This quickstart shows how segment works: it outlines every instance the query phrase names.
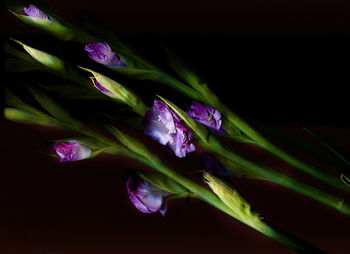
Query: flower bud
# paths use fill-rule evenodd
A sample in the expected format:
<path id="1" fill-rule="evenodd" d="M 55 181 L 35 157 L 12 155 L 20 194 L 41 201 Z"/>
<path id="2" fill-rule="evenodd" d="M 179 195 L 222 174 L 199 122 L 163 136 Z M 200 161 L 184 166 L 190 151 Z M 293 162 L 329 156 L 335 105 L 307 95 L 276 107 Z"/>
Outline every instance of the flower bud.
<path id="1" fill-rule="evenodd" d="M 102 43 L 97 43 L 89 40 L 88 44 L 85 45 L 84 50 L 88 52 L 89 52 L 89 57 L 95 61 L 104 65 L 113 66 L 125 66 L 127 65 L 119 55 L 111 49 L 109 45 L 106 42 Z"/>
<path id="2" fill-rule="evenodd" d="M 166 212 L 167 208 L 164 198 L 169 195 L 169 193 L 155 186 L 143 179 L 135 175 L 131 175 L 127 180 L 126 185 L 129 197 L 134 206 L 140 211 L 144 213 L 153 213 L 158 211 L 164 216 Z"/>
<path id="3" fill-rule="evenodd" d="M 31 4 L 30 4 L 28 8 L 24 8 L 23 11 L 26 15 L 31 17 L 44 19 L 49 20 L 50 20 L 49 16 L 45 13 L 35 6 Z"/>
<path id="4" fill-rule="evenodd" d="M 143 124 L 145 134 L 150 136 L 161 144 L 168 147 L 176 156 L 181 158 L 186 156 L 186 154 L 195 151 L 195 146 L 191 143 L 192 131 L 185 126 L 182 120 L 167 104 L 155 98 L 153 107 L 152 107 L 146 112 Z"/>
<path id="5" fill-rule="evenodd" d="M 80 160 L 89 157 L 91 154 L 91 150 L 89 147 L 82 143 L 77 141 L 69 141 L 65 142 L 57 142 L 53 144 L 53 148 L 59 157 L 61 163 L 62 162 Z"/>
<path id="6" fill-rule="evenodd" d="M 193 103 L 191 106 L 190 110 L 187 111 L 187 115 L 188 114 L 195 120 L 215 130 L 220 132 L 223 131 L 221 127 L 222 123 L 221 116 L 220 112 L 214 108 L 208 105 L 202 104 L 196 101 L 193 101 Z"/>

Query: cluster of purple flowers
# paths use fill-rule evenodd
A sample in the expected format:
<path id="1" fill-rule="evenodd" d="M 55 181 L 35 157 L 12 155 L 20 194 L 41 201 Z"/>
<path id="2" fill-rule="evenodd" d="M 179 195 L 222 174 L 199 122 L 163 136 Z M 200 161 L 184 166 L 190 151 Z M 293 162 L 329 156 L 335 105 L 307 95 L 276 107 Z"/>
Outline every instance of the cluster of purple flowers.
<path id="1" fill-rule="evenodd" d="M 192 131 L 187 128 L 182 120 L 167 104 L 160 100 L 155 99 L 154 104 L 146 113 L 144 119 L 144 133 L 150 136 L 161 144 L 167 147 L 177 156 L 181 158 L 186 156 L 186 154 L 190 152 L 195 151 L 195 147 L 191 142 Z"/>
<path id="2" fill-rule="evenodd" d="M 146 112 L 143 124 L 145 133 L 165 146 L 177 156 L 181 158 L 186 156 L 186 154 L 195 151 L 195 147 L 191 141 L 192 131 L 188 128 L 184 122 L 169 106 L 161 100 L 155 99 L 152 107 Z M 167 208 L 165 198 L 171 194 L 158 188 L 145 180 L 135 175 L 130 175 L 126 182 L 128 194 L 131 201 L 137 209 L 144 213 L 153 213 L 158 211 L 164 216 L 166 212 Z M 84 48 L 89 54 L 88 56 L 95 61 L 106 66 L 127 66 L 126 62 L 115 52 L 111 48 L 106 42 L 101 43 L 89 41 Z M 74 161 L 88 158 L 91 154 L 91 149 L 83 143 L 71 140 L 73 141 L 57 142 L 53 144 L 53 148 L 57 154 L 60 162 Z M 204 105 L 198 102 L 194 101 L 187 113 L 195 120 L 219 132 L 222 132 L 221 123 L 222 125 L 221 115 L 219 111 L 208 105 Z M 206 170 L 213 170 L 221 173 L 225 171 L 220 164 L 209 153 L 202 156 Z M 31 3 L 28 8 L 24 8 L 23 11 L 27 16 L 49 20 L 52 20 L 49 16 Z M 105 94 L 113 93 L 107 89 L 96 80 L 94 80 L 95 87 Z"/>
<path id="3" fill-rule="evenodd" d="M 195 148 L 191 141 L 192 131 L 186 126 L 184 122 L 167 104 L 160 100 L 156 99 L 153 105 L 146 113 L 144 119 L 144 132 L 163 145 L 169 148 L 176 156 L 181 158 L 186 156 L 186 154 L 195 151 Z M 193 119 L 217 131 L 221 131 L 221 115 L 219 111 L 208 105 L 204 105 L 198 102 L 193 102 L 191 109 L 187 112 Z"/>

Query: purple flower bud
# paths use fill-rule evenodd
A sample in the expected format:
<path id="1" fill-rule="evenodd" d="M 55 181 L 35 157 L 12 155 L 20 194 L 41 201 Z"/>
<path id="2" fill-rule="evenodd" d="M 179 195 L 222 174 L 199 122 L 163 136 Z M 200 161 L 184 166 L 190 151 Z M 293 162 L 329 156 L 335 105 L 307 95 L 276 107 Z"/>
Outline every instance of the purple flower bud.
<path id="1" fill-rule="evenodd" d="M 221 176 L 232 175 L 232 173 L 226 168 L 221 164 L 217 158 L 215 158 L 213 154 L 209 152 L 206 152 L 201 154 L 200 159 L 202 164 L 202 168 L 207 172 L 211 174 Z"/>
<path id="2" fill-rule="evenodd" d="M 137 176 L 133 175 L 128 178 L 126 185 L 129 197 L 134 206 L 139 210 L 144 213 L 153 213 L 158 211 L 164 216 L 166 212 L 167 208 L 164 198 L 169 195 L 169 193 L 155 186 L 141 178 Z"/>
<path id="3" fill-rule="evenodd" d="M 30 4 L 28 8 L 24 8 L 23 11 L 27 16 L 38 18 L 49 20 L 50 20 L 49 16 L 45 13 L 39 9 L 35 6 L 31 4 Z"/>
<path id="4" fill-rule="evenodd" d="M 150 136 L 161 144 L 167 146 L 177 156 L 181 158 L 186 156 L 186 154 L 195 151 L 195 147 L 191 142 L 192 131 L 187 128 L 183 123 L 182 119 L 165 103 L 162 101 L 155 99 L 153 107 L 152 107 L 146 112 L 143 125 L 145 134 Z"/>
<path id="5" fill-rule="evenodd" d="M 90 41 L 89 41 L 87 45 L 85 45 L 84 50 L 90 53 L 87 55 L 95 61 L 104 65 L 115 66 L 126 66 L 126 64 L 116 52 L 113 52 L 109 45 L 106 42 L 102 43 L 98 43 Z"/>
<path id="6" fill-rule="evenodd" d="M 93 82 L 95 87 L 102 92 L 109 96 L 113 96 L 114 93 L 104 87 L 94 78 L 93 77 Z"/>
<path id="7" fill-rule="evenodd" d="M 224 130 L 220 130 L 221 128 L 222 123 L 221 116 L 220 112 L 214 108 L 208 105 L 202 104 L 194 100 L 192 106 L 191 104 L 191 109 L 186 112 L 195 120 L 215 130 L 220 132 Z"/>
<path id="8" fill-rule="evenodd" d="M 73 161 L 83 159 L 89 156 L 90 156 L 91 152 L 90 148 L 87 146 L 77 141 L 68 141 L 66 142 L 57 142 L 53 144 L 53 148 L 56 152 L 60 159 L 60 162 Z"/>

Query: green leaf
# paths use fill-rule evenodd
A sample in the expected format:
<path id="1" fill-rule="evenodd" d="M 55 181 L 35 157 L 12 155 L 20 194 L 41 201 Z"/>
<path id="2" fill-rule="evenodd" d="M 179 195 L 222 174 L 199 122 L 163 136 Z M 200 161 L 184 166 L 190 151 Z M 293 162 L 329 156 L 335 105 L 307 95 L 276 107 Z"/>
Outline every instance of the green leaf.
<path id="1" fill-rule="evenodd" d="M 148 171 L 136 171 L 136 174 L 148 182 L 161 189 L 174 194 L 183 194 L 187 192 L 189 192 L 185 187 L 179 184 L 167 176 L 163 174 L 158 172 Z"/>
<path id="2" fill-rule="evenodd" d="M 51 91 L 58 95 L 66 98 L 75 99 L 87 100 L 94 99 L 107 99 L 102 94 L 98 93 L 94 90 L 87 89 L 83 87 L 70 82 L 68 83 L 52 83 L 48 84 L 36 83 L 35 84 L 41 88 L 47 91 Z"/>
<path id="3" fill-rule="evenodd" d="M 24 110 L 15 108 L 5 108 L 4 111 L 4 117 L 9 120 L 16 122 L 27 124 L 35 124 L 47 126 L 56 126 L 53 120 L 48 117 L 47 117 L 36 115 Z"/>
<path id="4" fill-rule="evenodd" d="M 44 109 L 45 109 L 54 117 L 58 120 L 66 124 L 68 124 L 72 126 L 73 127 L 78 128 L 82 125 L 78 121 L 74 119 L 65 111 L 61 105 L 60 105 L 46 94 L 38 89 L 33 87 L 29 87 L 29 89 L 34 97 Z"/>
<path id="5" fill-rule="evenodd" d="M 32 63 L 23 61 L 23 60 L 15 58 L 6 58 L 4 62 L 5 70 L 7 72 L 22 72 L 33 71 L 35 70 L 40 71 L 45 70 L 42 65 L 35 61 L 32 61 Z"/>
<path id="6" fill-rule="evenodd" d="M 165 50 L 169 57 L 168 61 L 170 65 L 180 77 L 184 79 L 191 86 L 198 91 L 201 91 L 204 84 L 197 75 L 190 71 L 176 54 L 169 49 L 163 46 L 162 45 L 163 50 Z"/>
<path id="7" fill-rule="evenodd" d="M 160 75 L 157 71 L 144 69 L 134 68 L 136 67 L 118 66 L 107 66 L 108 68 L 127 76 L 135 79 L 146 80 L 158 80 L 160 76 Z"/>
<path id="8" fill-rule="evenodd" d="M 198 123 L 189 116 L 189 115 L 174 104 L 168 100 L 165 99 L 158 95 L 157 96 L 161 99 L 172 109 L 177 113 L 192 130 L 199 136 L 204 143 L 207 143 L 208 141 L 209 131 L 202 125 Z"/>
<path id="9" fill-rule="evenodd" d="M 122 132 L 115 127 L 113 126 L 107 126 L 106 129 L 110 131 L 112 135 L 116 137 L 119 141 L 129 149 L 137 154 L 138 154 L 152 161 L 156 162 L 158 161 L 157 157 L 152 154 L 151 152 L 143 143 L 127 134 Z"/>
<path id="10" fill-rule="evenodd" d="M 7 89 L 5 91 L 5 103 L 10 106 L 15 107 L 28 112 L 34 115 L 44 119 L 50 119 L 53 123 L 54 121 L 54 119 L 48 115 L 37 109 L 29 105 L 16 96 L 11 92 Z"/>
<path id="11" fill-rule="evenodd" d="M 314 159 L 329 166 L 345 171 L 348 169 L 348 165 L 342 160 L 338 157 L 326 150 L 321 148 L 318 146 L 294 136 L 276 129 L 267 126 L 256 122 L 254 122 L 254 127 L 266 137 L 272 138 L 274 140 L 292 150 Z"/>

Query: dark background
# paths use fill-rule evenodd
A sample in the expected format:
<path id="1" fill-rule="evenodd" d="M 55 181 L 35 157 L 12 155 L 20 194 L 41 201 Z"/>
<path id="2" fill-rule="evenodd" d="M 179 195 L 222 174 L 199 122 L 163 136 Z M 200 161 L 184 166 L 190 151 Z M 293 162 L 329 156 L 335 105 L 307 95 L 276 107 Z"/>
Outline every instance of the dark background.
<path id="1" fill-rule="evenodd" d="M 136 45 L 143 54 L 157 60 L 158 56 L 147 50 L 160 44 L 167 46 L 179 54 L 213 89 L 225 103 L 245 117 L 255 119 L 290 133 L 311 140 L 299 127 L 306 126 L 349 150 L 350 131 L 349 126 L 348 102 L 350 26 L 349 5 L 346 1 L 172 1 L 80 1 L 44 1 L 58 14 L 78 25 L 77 17 L 87 12 L 109 25 L 115 32 Z M 2 120 L 0 126 L 2 135 L 0 145 L 1 162 L 0 185 L 0 253 L 70 253 L 292 253 L 290 250 L 197 200 L 186 203 L 181 200 L 169 202 L 169 209 L 165 218 L 158 214 L 141 214 L 129 202 L 122 178 L 125 168 L 141 166 L 120 157 L 103 155 L 91 160 L 62 164 L 46 155 L 49 141 L 74 135 L 68 132 L 50 128 L 20 125 Z M 240 179 L 234 183 L 242 193 L 265 218 L 305 240 L 331 253 L 348 253 L 349 218 L 311 200 L 274 184 L 254 180 Z M 0 10 L 1 36 L 5 40 L 9 37 L 20 38 L 27 43 L 65 58 L 76 57 L 80 60 L 87 56 L 77 50 L 63 51 L 61 43 L 22 23 L 5 10 Z M 273 158 L 259 149 L 252 149 L 251 153 L 265 160 L 269 165 L 289 171 L 294 176 L 320 186 L 325 186 L 299 173 L 291 167 Z M 179 167 L 183 165 L 194 170 L 199 169 L 198 153 L 194 153 L 180 163 L 172 162 Z"/>

